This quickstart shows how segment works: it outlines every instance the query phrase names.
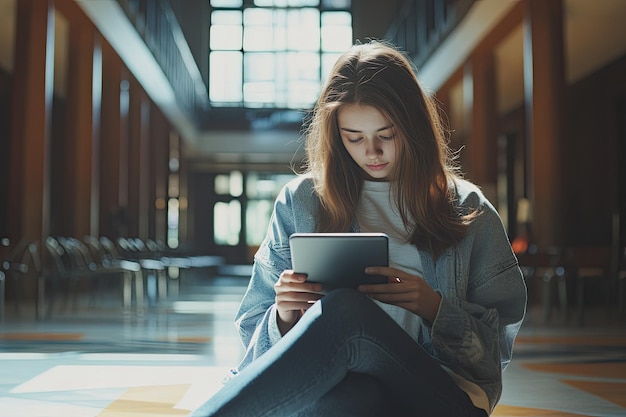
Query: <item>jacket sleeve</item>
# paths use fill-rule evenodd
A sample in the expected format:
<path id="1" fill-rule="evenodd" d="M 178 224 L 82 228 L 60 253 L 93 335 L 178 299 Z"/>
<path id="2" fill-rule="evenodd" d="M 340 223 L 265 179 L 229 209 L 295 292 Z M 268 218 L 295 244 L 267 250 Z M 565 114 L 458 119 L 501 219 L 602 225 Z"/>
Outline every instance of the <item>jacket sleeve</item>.
<path id="1" fill-rule="evenodd" d="M 513 343 L 524 317 L 526 306 L 526 288 L 523 276 L 512 251 L 503 225 L 495 209 L 486 201 L 482 214 L 473 223 L 470 231 L 450 261 L 455 264 L 452 269 L 457 276 L 467 276 L 469 279 L 455 279 L 456 286 L 465 283 L 464 287 L 454 289 L 458 297 L 444 297 L 431 331 L 433 348 L 437 357 L 456 373 L 477 384 L 485 391 L 493 408 L 500 396 L 502 372 L 511 360 Z"/>
<path id="2" fill-rule="evenodd" d="M 251 278 L 246 292 L 243 298 L 235 318 L 235 324 L 246 352 L 239 366 L 242 369 L 269 349 L 281 337 L 276 325 L 275 296 L 274 285 L 283 271 L 291 268 L 291 257 L 289 245 L 289 237 L 297 231 L 306 232 L 313 231 L 314 223 L 313 216 L 309 214 L 314 206 L 311 200 L 311 192 L 307 192 L 308 188 L 301 182 L 297 187 L 292 186 L 284 187 L 276 200 L 266 236 L 255 255 Z"/>

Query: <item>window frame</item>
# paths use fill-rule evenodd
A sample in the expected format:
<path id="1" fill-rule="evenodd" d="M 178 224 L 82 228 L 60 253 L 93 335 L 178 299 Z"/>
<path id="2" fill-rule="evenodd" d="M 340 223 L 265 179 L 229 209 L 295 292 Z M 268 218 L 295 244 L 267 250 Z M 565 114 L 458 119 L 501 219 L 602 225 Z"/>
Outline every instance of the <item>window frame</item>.
<path id="1" fill-rule="evenodd" d="M 241 22 L 238 47 L 224 48 L 212 41 L 211 34 L 220 30 L 209 28 L 209 79 L 208 92 L 211 106 L 223 108 L 268 109 L 283 109 L 294 110 L 312 107 L 320 91 L 326 74 L 330 71 L 330 67 L 341 53 L 353 44 L 352 0 L 319 0 L 316 5 L 301 0 L 301 5 L 293 5 L 296 0 L 274 0 L 273 3 L 287 4 L 287 6 L 272 6 L 256 5 L 254 0 L 243 0 L 240 7 L 211 7 L 211 22 L 215 12 L 239 12 Z M 311 45 L 304 50 L 288 44 L 289 16 L 308 13 L 311 8 L 316 11 L 318 40 L 314 49 Z M 274 41 L 271 48 L 247 47 L 246 42 L 250 28 L 262 31 L 265 26 L 274 35 L 282 30 L 285 37 L 282 45 Z M 268 16 L 279 21 L 279 25 L 272 24 L 266 25 L 246 21 L 246 14 L 250 15 L 250 11 L 256 9 L 266 11 Z M 328 44 L 323 38 L 333 26 L 346 33 L 340 47 L 327 49 Z M 255 59 L 264 59 L 273 63 L 274 68 L 266 69 L 264 74 L 254 77 L 249 69 Z M 348 25 L 323 25 L 323 21 L 334 20 L 327 13 L 347 13 L 347 20 Z M 233 62 L 238 60 L 241 65 L 236 69 L 219 64 L 219 55 L 232 53 Z M 293 68 L 284 63 L 290 61 L 300 63 L 300 68 L 293 73 Z M 309 59 L 310 64 L 301 64 Z M 338 14 L 339 20 L 346 19 Z M 228 80 L 231 76 L 237 81 Z M 281 71 L 282 66 L 288 67 Z"/>

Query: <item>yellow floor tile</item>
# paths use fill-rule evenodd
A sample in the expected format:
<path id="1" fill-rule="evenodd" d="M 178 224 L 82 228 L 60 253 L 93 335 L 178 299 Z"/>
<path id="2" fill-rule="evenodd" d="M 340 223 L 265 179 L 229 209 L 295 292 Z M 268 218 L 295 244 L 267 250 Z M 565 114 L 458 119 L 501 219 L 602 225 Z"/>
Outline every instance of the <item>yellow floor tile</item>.
<path id="1" fill-rule="evenodd" d="M 184 395 L 189 388 L 189 385 L 175 385 L 173 386 L 162 386 L 134 387 L 129 389 L 100 413 L 97 417 L 162 417 L 183 416 L 189 414 L 190 410 L 175 409 L 174 407 Z"/>

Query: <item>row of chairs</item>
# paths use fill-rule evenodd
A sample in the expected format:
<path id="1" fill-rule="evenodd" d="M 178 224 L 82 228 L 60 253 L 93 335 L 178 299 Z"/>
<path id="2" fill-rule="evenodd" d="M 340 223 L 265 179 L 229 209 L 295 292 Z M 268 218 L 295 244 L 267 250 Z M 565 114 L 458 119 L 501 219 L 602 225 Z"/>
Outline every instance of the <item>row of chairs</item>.
<path id="1" fill-rule="evenodd" d="M 102 280 L 121 279 L 122 285 L 123 303 L 124 309 L 130 309 L 132 304 L 132 293 L 134 288 L 137 309 L 143 309 L 143 279 L 141 267 L 139 263 L 120 258 L 98 239 L 92 238 L 81 240 L 71 237 L 47 237 L 45 245 L 49 255 L 49 268 L 44 270 L 47 280 L 53 287 L 48 302 L 48 315 L 50 315 L 60 291 L 60 286 L 65 284 L 66 290 L 65 294 L 73 297 L 73 307 L 76 307 L 76 301 L 80 283 L 86 279 L 90 287 L 91 305 L 95 302 L 98 286 Z M 104 238 L 102 242 L 108 242 L 112 248 L 113 243 Z"/>
<path id="2" fill-rule="evenodd" d="M 615 250 L 609 246 L 603 247 L 593 247 L 549 248 L 544 251 L 537 251 L 532 245 L 527 252 L 517 255 L 531 294 L 531 302 L 533 295 L 540 295 L 544 323 L 548 323 L 551 319 L 553 309 L 556 300 L 564 321 L 568 321 L 569 317 L 571 301 L 575 301 L 576 313 L 576 322 L 580 325 L 584 324 L 586 311 L 590 304 L 591 287 L 594 285 L 601 290 L 597 295 L 609 314 L 611 314 L 613 305 L 617 300 L 619 318 L 623 320 L 626 279 L 626 248 Z M 541 288 L 535 288 L 538 283 Z"/>
<path id="3" fill-rule="evenodd" d="M 68 307 L 68 298 L 72 296 L 72 305 L 76 307 L 77 297 L 82 282 L 86 281 L 89 289 L 90 304 L 94 304 L 102 285 L 109 282 L 121 282 L 122 304 L 125 310 L 129 311 L 134 307 L 137 312 L 143 312 L 146 306 L 146 297 L 151 305 L 168 297 L 168 288 L 172 277 L 177 278 L 179 269 L 204 268 L 216 267 L 224 263 L 223 258 L 216 256 L 188 256 L 176 254 L 168 254 L 163 245 L 156 241 L 136 238 L 119 238 L 114 241 L 106 237 L 87 236 L 82 239 L 71 237 L 56 237 L 50 236 L 45 239 L 42 249 L 37 242 L 21 242 L 9 250 L 10 243 L 3 239 L 2 264 L 0 280 L 0 315 L 3 315 L 4 283 L 8 277 L 13 281 L 16 314 L 20 313 L 21 298 L 25 276 L 34 276 L 37 283 L 36 307 L 38 317 L 50 317 L 58 300 L 59 295 L 63 293 L 64 307 Z M 41 257 L 43 248 L 46 256 Z"/>
<path id="4" fill-rule="evenodd" d="M 0 238 L 0 319 L 4 318 L 4 305 L 6 281 L 11 279 L 14 289 L 15 299 L 18 300 L 21 293 L 18 288 L 21 288 L 22 282 L 21 278 L 33 271 L 41 271 L 41 262 L 36 242 L 21 241 L 16 245 L 12 246 L 9 238 Z M 15 302 L 15 312 L 19 315 L 20 303 Z"/>

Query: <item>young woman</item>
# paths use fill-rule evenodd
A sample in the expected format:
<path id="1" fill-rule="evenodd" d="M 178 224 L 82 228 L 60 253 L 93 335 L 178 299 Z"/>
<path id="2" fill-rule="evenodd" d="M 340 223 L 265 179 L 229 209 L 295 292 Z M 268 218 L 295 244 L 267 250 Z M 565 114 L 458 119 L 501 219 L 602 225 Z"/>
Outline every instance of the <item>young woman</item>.
<path id="1" fill-rule="evenodd" d="M 454 168 L 434 102 L 422 91 L 409 60 L 396 49 L 377 41 L 352 47 L 336 63 L 316 105 L 306 135 L 308 171 L 287 185 L 276 200 L 267 235 L 256 255 L 252 276 L 235 321 L 247 351 L 237 374 L 216 395 L 194 412 L 194 416 L 485 416 L 492 412 L 501 394 L 502 371 L 510 361 L 513 343 L 525 313 L 526 291 L 522 276 L 498 214 L 476 186 L 461 178 Z M 390 267 L 368 267 L 367 273 L 388 276 L 388 283 L 336 290 L 322 297 L 319 284 L 307 282 L 306 276 L 292 272 L 288 237 L 295 232 L 385 232 L 390 238 Z"/>

